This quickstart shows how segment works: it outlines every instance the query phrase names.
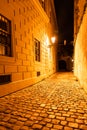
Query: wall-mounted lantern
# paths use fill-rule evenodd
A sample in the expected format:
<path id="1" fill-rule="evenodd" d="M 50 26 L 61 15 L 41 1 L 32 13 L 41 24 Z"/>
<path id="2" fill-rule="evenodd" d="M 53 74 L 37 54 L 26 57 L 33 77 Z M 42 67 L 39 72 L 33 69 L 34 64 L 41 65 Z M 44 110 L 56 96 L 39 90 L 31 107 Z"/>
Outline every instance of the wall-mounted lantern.
<path id="1" fill-rule="evenodd" d="M 51 37 L 51 42 L 54 44 L 56 40 L 55 36 Z"/>
<path id="2" fill-rule="evenodd" d="M 56 39 L 56 37 L 54 36 L 52 37 L 51 38 L 51 43 L 53 43 L 47 46 L 49 48 L 50 48 L 55 45 Z"/>

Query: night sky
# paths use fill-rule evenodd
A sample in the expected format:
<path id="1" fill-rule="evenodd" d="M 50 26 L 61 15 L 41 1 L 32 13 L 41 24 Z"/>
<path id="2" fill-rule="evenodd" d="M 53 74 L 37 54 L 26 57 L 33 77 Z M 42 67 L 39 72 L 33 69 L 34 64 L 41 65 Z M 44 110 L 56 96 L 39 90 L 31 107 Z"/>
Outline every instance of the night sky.
<path id="1" fill-rule="evenodd" d="M 63 40 L 67 40 L 69 42 L 73 40 L 73 0 L 54 0 L 56 13 L 58 26 L 58 30 L 59 34 L 58 33 L 59 41 L 61 44 L 63 42 Z"/>

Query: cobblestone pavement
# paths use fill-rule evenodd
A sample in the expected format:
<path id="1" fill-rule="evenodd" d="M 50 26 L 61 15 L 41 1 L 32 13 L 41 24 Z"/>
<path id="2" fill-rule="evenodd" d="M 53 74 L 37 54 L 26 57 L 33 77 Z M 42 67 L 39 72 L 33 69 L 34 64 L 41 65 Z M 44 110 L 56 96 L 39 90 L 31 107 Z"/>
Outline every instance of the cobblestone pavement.
<path id="1" fill-rule="evenodd" d="M 78 80 L 77 82 L 71 73 L 56 73 L 55 75 L 40 82 L 34 85 L 6 96 L 0 98 L 0 130 L 79 130 L 87 130 L 87 96 L 85 92 L 79 85 Z"/>

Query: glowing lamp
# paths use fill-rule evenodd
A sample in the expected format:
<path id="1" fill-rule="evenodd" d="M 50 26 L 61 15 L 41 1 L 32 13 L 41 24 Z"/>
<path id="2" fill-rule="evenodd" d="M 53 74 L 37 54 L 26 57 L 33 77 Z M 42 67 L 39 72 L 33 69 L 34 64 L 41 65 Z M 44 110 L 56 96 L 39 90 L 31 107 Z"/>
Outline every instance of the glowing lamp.
<path id="1" fill-rule="evenodd" d="M 55 43 L 56 38 L 55 37 L 51 37 L 51 42 L 54 43 Z"/>

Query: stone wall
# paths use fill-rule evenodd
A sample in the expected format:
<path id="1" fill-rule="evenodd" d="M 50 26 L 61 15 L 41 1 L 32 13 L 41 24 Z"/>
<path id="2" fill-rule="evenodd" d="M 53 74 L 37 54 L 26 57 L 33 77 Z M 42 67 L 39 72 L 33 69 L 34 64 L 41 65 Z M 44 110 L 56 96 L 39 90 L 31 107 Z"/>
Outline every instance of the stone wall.
<path id="1" fill-rule="evenodd" d="M 47 48 L 47 45 L 51 44 L 51 43 L 50 39 L 54 32 L 56 27 L 53 25 L 56 25 L 56 23 L 52 23 L 56 21 L 56 18 L 54 14 L 50 16 L 50 9 L 53 13 L 54 5 L 52 3 L 53 0 L 49 2 L 49 3 L 46 7 L 47 12 L 44 11 L 39 2 L 39 0 L 4 0 L 0 0 L 0 13 L 4 16 L 11 21 L 11 28 L 12 36 L 11 40 L 12 48 L 12 57 L 2 56 L 0 56 L 0 75 L 4 75 L 9 74 L 11 75 L 11 82 L 7 84 L 0 84 L 0 96 L 2 96 L 18 90 L 31 85 L 42 80 L 42 79 L 46 78 L 52 74 L 56 72 L 56 48 Z M 36 39 L 40 41 L 40 62 L 36 61 L 35 58 L 35 46 L 34 39 Z M 38 77 L 37 72 L 39 72 L 39 76 Z M 54 19 L 54 21 L 52 20 L 51 22 L 51 19 Z"/>
<path id="2" fill-rule="evenodd" d="M 82 14 L 83 14 L 82 19 L 77 35 L 76 41 L 75 44 L 75 48 L 74 63 L 74 73 L 75 75 L 78 79 L 81 85 L 85 90 L 87 93 L 87 6 L 84 11 L 84 13 L 81 12 L 82 9 L 80 10 L 81 13 L 80 14 L 79 12 L 80 18 Z M 82 1 L 79 1 L 79 6 L 80 8 L 79 9 L 82 7 L 80 5 L 82 5 L 84 4 L 82 3 L 80 3 Z M 82 6 L 83 9 L 84 6 Z M 84 3 L 85 4 L 85 1 Z"/>

